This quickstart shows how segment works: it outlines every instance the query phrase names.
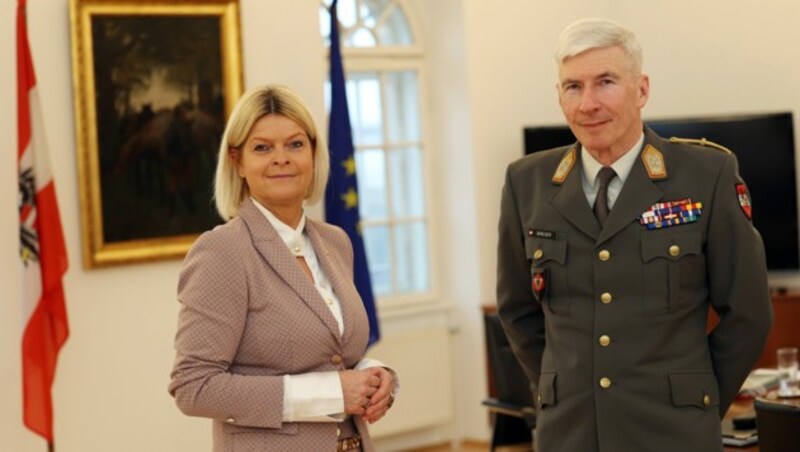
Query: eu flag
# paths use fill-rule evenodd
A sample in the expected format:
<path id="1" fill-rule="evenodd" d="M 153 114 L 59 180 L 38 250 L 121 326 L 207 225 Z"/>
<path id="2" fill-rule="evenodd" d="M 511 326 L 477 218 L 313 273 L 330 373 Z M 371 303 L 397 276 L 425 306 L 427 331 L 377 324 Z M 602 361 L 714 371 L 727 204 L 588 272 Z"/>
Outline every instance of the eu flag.
<path id="1" fill-rule="evenodd" d="M 360 218 L 359 214 L 355 165 L 355 157 L 341 54 L 336 8 L 338 0 L 333 0 L 330 9 L 331 30 L 330 43 L 330 73 L 331 103 L 329 125 L 329 142 L 331 166 L 330 178 L 326 192 L 325 208 L 327 221 L 341 227 L 349 236 L 353 246 L 354 256 L 354 271 L 355 285 L 361 297 L 369 319 L 370 330 L 369 346 L 379 340 L 380 335 L 375 304 L 363 241 L 359 231 Z"/>

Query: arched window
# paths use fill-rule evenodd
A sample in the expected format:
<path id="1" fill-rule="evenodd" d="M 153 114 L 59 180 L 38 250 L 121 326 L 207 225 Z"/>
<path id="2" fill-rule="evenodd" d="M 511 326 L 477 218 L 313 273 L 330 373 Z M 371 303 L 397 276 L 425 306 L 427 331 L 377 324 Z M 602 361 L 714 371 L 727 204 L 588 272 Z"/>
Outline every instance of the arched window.
<path id="1" fill-rule="evenodd" d="M 404 0 L 339 0 L 338 11 L 350 117 L 355 147 L 362 231 L 368 258 L 374 294 L 382 299 L 431 293 L 430 229 L 424 170 L 425 150 L 420 90 L 422 77 L 423 57 L 420 37 Z M 322 0 L 320 11 L 321 34 L 328 45 L 330 30 L 329 6 L 332 0 Z M 326 99 L 329 106 L 329 87 L 326 86 Z"/>

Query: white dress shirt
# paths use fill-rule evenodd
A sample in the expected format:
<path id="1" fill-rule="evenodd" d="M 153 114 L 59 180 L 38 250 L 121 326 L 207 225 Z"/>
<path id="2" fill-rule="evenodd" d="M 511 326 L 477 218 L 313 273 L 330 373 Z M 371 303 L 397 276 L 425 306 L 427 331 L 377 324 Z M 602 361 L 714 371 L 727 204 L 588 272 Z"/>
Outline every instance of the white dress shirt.
<path id="1" fill-rule="evenodd" d="M 638 141 L 621 157 L 611 165 L 617 176 L 609 182 L 608 191 L 608 203 L 609 209 L 613 208 L 617 198 L 638 156 L 644 142 L 644 133 L 642 133 Z M 597 176 L 603 165 L 596 160 L 585 148 L 582 148 L 581 155 L 583 179 L 582 180 L 582 186 L 590 207 L 594 206 L 594 204 L 599 188 L 599 183 Z"/>
<path id="2" fill-rule="evenodd" d="M 283 422 L 337 422 L 345 420 L 343 394 L 338 371 L 329 371 L 290 375 L 284 375 L 283 379 L 284 385 Z M 304 258 L 312 274 L 315 286 L 336 320 L 338 325 L 340 337 L 344 331 L 343 317 L 340 301 L 334 292 L 331 284 L 320 265 L 310 240 L 305 231 L 306 216 L 304 212 L 296 229 L 290 228 L 256 200 L 252 199 L 255 205 L 265 216 L 294 256 Z M 372 367 L 386 367 L 381 361 L 365 358 L 358 363 L 355 369 L 360 370 Z"/>

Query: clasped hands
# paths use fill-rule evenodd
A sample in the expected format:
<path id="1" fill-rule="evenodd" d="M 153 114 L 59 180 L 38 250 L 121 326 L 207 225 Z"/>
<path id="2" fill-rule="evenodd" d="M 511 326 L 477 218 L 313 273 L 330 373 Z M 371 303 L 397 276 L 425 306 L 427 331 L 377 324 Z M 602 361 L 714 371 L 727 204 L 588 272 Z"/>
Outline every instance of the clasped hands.
<path id="1" fill-rule="evenodd" d="M 395 388 L 395 383 L 393 374 L 383 367 L 373 367 L 361 370 L 347 370 L 339 372 L 343 393 L 345 413 L 360 416 L 369 423 L 374 423 L 383 417 L 392 405 L 394 398 L 392 394 Z"/>

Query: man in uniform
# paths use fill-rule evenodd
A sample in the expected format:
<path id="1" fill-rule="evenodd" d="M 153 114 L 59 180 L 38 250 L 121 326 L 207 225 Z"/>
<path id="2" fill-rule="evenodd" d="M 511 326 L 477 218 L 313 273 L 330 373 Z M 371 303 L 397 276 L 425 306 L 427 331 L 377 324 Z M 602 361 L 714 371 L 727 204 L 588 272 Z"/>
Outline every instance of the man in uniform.
<path id="1" fill-rule="evenodd" d="M 649 95 L 649 77 L 642 73 L 642 51 L 634 34 L 609 20 L 585 19 L 572 24 L 562 33 L 557 49 L 559 103 L 578 143 L 524 157 L 509 166 L 502 197 L 498 252 L 498 311 L 515 354 L 531 381 L 537 407 L 536 450 L 544 452 L 638 451 L 703 452 L 722 450 L 720 421 L 763 348 L 772 319 L 763 244 L 751 221 L 749 197 L 733 154 L 713 148 L 666 141 L 644 126 L 640 115 Z M 711 333 L 706 332 L 709 306 L 721 319 Z"/>

